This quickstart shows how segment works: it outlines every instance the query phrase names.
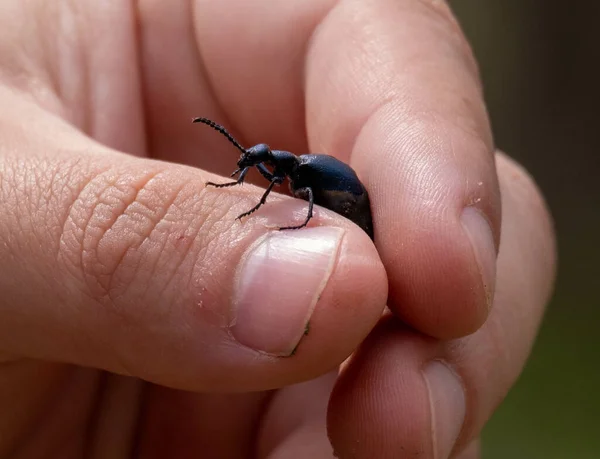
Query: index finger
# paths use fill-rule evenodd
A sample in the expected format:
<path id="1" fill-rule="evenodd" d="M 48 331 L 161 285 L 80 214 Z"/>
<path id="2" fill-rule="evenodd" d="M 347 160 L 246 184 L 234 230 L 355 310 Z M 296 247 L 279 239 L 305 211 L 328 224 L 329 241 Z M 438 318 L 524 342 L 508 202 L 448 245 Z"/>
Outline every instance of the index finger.
<path id="1" fill-rule="evenodd" d="M 349 1 L 340 3 L 321 24 L 314 37 L 307 58 L 306 94 L 309 138 L 314 150 L 349 153 L 351 163 L 358 171 L 371 195 L 377 244 L 388 273 L 390 285 L 390 307 L 406 321 L 421 331 L 444 339 L 475 331 L 486 319 L 493 295 L 500 217 L 499 189 L 493 157 L 493 144 L 476 68 L 468 46 L 449 10 L 442 2 L 417 0 L 381 0 L 374 2 Z"/>

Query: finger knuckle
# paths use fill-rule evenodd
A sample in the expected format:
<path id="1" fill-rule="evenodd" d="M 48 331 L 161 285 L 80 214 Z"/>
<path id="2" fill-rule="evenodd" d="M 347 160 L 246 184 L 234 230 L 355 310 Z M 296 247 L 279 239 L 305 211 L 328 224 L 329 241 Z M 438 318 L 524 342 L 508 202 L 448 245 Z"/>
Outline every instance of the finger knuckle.
<path id="1" fill-rule="evenodd" d="M 198 189 L 188 180 L 172 176 L 172 172 L 160 166 L 139 171 L 131 168 L 126 170 L 110 169 L 95 176 L 85 184 L 72 203 L 62 234 L 60 258 L 64 261 L 81 289 L 95 300 L 108 305 L 123 315 L 131 316 L 131 312 L 145 309 L 131 306 L 149 304 L 170 289 L 178 290 L 176 275 L 190 257 L 202 257 L 211 245 L 215 232 L 211 227 L 216 209 L 204 193 L 198 199 Z"/>
<path id="2" fill-rule="evenodd" d="M 14 260 L 36 260 L 38 265 L 52 269 L 52 259 L 47 258 L 47 253 L 55 253 L 57 242 L 65 209 L 65 196 L 69 195 L 72 182 L 73 170 L 79 167 L 75 163 L 58 158 L 52 159 L 33 157 L 18 157 L 8 154 L 0 161 L 0 211 L 5 218 L 0 225 L 0 238 Z"/>

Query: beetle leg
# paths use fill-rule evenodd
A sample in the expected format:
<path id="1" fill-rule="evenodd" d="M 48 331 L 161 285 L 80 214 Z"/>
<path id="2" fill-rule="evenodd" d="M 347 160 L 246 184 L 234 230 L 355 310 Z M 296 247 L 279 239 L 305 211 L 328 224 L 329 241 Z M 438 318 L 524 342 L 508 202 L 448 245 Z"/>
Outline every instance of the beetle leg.
<path id="1" fill-rule="evenodd" d="M 308 208 L 308 212 L 305 220 L 302 224 L 295 226 L 282 227 L 278 230 L 288 230 L 299 229 L 305 227 L 313 216 L 313 212 L 314 198 L 312 189 L 309 187 L 304 187 L 306 188 L 301 188 L 296 191 L 296 194 L 301 195 L 307 194 Z"/>
<path id="2" fill-rule="evenodd" d="M 240 220 L 244 217 L 250 215 L 262 206 L 266 201 L 267 196 L 269 195 L 275 185 L 281 184 L 284 178 L 280 177 L 274 177 L 261 198 L 258 204 L 248 211 L 238 216 L 237 219 Z"/>
<path id="3" fill-rule="evenodd" d="M 261 163 L 260 163 L 255 166 L 260 173 L 265 178 L 269 181 L 273 181 L 274 177 L 274 175 Z"/>
<path id="4" fill-rule="evenodd" d="M 242 184 L 250 168 L 251 167 L 247 167 L 241 170 L 241 174 L 240 175 L 236 181 L 219 184 L 212 182 L 207 182 L 206 185 L 209 186 L 213 186 L 217 188 L 229 187 L 235 185 Z M 239 172 L 240 168 L 232 174 L 232 176 Z"/>

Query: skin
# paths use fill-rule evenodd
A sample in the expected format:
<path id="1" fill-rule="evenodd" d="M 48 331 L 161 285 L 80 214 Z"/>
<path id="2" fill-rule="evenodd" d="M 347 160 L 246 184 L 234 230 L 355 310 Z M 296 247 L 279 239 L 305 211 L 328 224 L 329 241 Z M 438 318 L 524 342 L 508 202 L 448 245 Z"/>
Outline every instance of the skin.
<path id="1" fill-rule="evenodd" d="M 553 284 L 555 256 L 552 226 L 539 191 L 523 169 L 494 148 L 475 63 L 458 25 L 446 5 L 439 0 L 231 1 L 163 2 L 5 0 L 0 16 L 0 412 L 0 458 L 107 457 L 332 458 L 409 458 L 479 458 L 478 435 L 519 374 L 527 358 Z M 229 317 L 237 272 L 252 247 L 276 225 L 305 214 L 306 202 L 276 196 L 241 225 L 234 217 L 256 204 L 263 190 L 252 186 L 220 190 L 204 188 L 206 180 L 225 181 L 238 155 L 216 132 L 190 124 L 192 116 L 206 116 L 227 126 L 246 147 L 261 142 L 289 151 L 330 153 L 351 164 L 371 194 L 377 246 L 357 227 L 333 213 L 317 208 L 309 229 L 294 233 L 293 238 L 324 228 L 342 235 L 305 335 L 291 356 L 268 355 L 241 344 Z M 475 251 L 461 218 L 468 207 L 490 225 Z M 264 334 L 286 327 L 288 304 L 273 301 L 270 310 L 284 311 Z M 248 292 L 261 301 L 259 289 Z"/>

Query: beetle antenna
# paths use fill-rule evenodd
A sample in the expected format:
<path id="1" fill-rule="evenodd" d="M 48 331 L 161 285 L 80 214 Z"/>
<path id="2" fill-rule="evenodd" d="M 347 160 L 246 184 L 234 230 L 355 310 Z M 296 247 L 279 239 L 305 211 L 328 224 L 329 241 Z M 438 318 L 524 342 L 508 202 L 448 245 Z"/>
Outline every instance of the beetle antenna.
<path id="1" fill-rule="evenodd" d="M 209 119 L 201 117 L 197 117 L 192 120 L 193 123 L 202 123 L 207 125 L 211 127 L 219 132 L 223 135 L 235 146 L 243 153 L 246 154 L 247 150 L 241 146 L 233 136 L 222 126 Z"/>

